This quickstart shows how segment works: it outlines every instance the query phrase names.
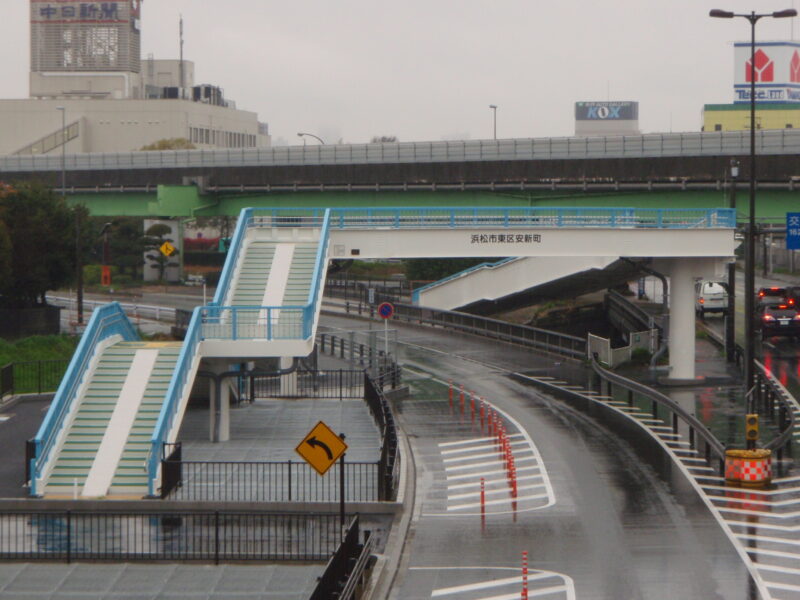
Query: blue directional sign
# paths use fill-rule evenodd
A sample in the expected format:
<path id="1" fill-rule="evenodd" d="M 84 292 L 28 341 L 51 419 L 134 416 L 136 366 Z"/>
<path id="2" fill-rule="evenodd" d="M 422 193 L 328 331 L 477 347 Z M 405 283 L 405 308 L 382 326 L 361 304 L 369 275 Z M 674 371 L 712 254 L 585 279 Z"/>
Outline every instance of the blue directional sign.
<path id="1" fill-rule="evenodd" d="M 800 249 L 800 213 L 795 212 L 793 213 L 786 213 L 786 248 L 792 250 L 796 250 Z"/>

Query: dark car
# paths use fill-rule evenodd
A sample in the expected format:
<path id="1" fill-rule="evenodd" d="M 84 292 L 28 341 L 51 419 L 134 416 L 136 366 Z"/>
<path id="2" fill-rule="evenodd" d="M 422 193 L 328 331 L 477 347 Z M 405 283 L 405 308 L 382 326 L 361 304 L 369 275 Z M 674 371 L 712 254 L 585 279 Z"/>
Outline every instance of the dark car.
<path id="1" fill-rule="evenodd" d="M 773 305 L 766 305 L 761 308 L 760 315 L 760 326 L 762 339 L 775 336 L 795 337 L 800 336 L 800 313 L 793 307 L 786 304 L 777 304 Z"/>
<path id="2" fill-rule="evenodd" d="M 790 286 L 786 288 L 786 303 L 789 305 L 800 309 L 800 286 Z"/>
<path id="3" fill-rule="evenodd" d="M 787 292 L 786 288 L 778 287 L 763 287 L 758 290 L 757 294 L 756 303 L 758 307 L 769 305 L 786 304 L 788 305 Z"/>

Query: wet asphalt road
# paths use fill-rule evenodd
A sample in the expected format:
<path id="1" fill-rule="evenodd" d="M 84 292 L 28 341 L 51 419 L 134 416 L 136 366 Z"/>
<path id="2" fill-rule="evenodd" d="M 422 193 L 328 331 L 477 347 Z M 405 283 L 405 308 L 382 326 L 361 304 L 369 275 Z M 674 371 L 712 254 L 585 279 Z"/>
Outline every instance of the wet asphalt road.
<path id="1" fill-rule="evenodd" d="M 567 369 L 560 361 L 531 356 L 528 352 L 477 338 L 399 325 L 402 359 L 414 396 L 399 403 L 399 420 L 409 437 L 417 467 L 417 503 L 401 569 L 391 598 L 411 600 L 439 597 L 457 600 L 519 598 L 522 554 L 526 550 L 530 568 L 529 597 L 597 599 L 679 598 L 734 599 L 751 597 L 749 575 L 717 521 L 700 501 L 680 502 L 674 489 L 638 460 L 626 443 L 564 405 L 507 378 L 507 369 L 549 374 L 571 370 L 572 377 L 581 378 L 579 369 Z M 484 529 L 478 509 L 452 509 L 453 485 L 453 465 L 458 465 L 460 475 L 491 473 L 490 459 L 454 463 L 452 450 L 464 447 L 483 435 L 467 416 L 449 408 L 447 386 L 432 380 L 460 382 L 504 411 L 523 431 L 528 433 L 546 471 L 554 502 L 549 506 L 519 503 L 517 514 L 507 506 L 489 508 Z M 352 322 L 326 315 L 322 324 L 352 329 Z"/>

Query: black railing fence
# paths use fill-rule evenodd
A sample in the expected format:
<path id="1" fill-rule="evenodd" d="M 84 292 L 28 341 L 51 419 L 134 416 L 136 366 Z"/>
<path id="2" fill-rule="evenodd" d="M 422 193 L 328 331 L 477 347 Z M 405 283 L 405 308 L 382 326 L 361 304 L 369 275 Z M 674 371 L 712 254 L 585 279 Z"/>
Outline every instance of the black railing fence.
<path id="1" fill-rule="evenodd" d="M 383 392 L 382 385 L 365 373 L 365 399 L 375 422 L 381 432 L 382 442 L 378 478 L 379 500 L 387 501 L 396 499 L 398 490 L 400 466 L 397 432 L 391 407 Z"/>
<path id="2" fill-rule="evenodd" d="M 678 434 L 680 429 L 679 422 L 683 423 L 682 428 L 688 432 L 689 449 L 697 449 L 699 456 L 703 457 L 711 467 L 717 469 L 720 475 L 724 475 L 725 447 L 701 421 L 678 403 L 660 392 L 640 383 L 603 368 L 594 357 L 591 364 L 599 379 L 606 383 L 606 390 L 600 384 L 599 391 L 608 396 L 613 396 L 613 386 L 618 386 L 627 391 L 628 402 L 629 406 L 634 407 L 634 396 L 638 395 L 650 402 L 650 411 L 654 419 L 662 419 L 666 424 L 670 424 L 674 434 Z"/>
<path id="3" fill-rule="evenodd" d="M 398 303 L 394 305 L 395 310 L 393 319 L 416 324 L 421 324 L 464 332 L 513 343 L 534 349 L 579 359 L 585 359 L 587 351 L 586 339 L 557 332 L 454 311 L 448 311 Z M 377 304 L 369 305 L 357 302 L 346 302 L 345 306 L 346 312 L 376 318 Z"/>
<path id="4" fill-rule="evenodd" d="M 48 360 L 17 362 L 11 363 L 0 368 L 0 398 L 10 395 L 29 393 L 42 393 L 55 391 L 58 387 L 69 363 L 69 359 L 55 359 Z"/>
<path id="5" fill-rule="evenodd" d="M 342 399 L 363 399 L 364 393 L 363 370 L 325 370 L 307 371 L 299 370 L 294 373 L 286 375 L 252 375 L 246 376 L 251 398 L 276 398 L 280 397 Z"/>
<path id="6" fill-rule="evenodd" d="M 401 383 L 402 369 L 396 361 L 396 356 L 391 354 L 387 355 L 384 350 L 377 349 L 356 339 L 355 334 L 361 334 L 365 332 L 353 332 L 345 336 L 327 332 L 318 334 L 317 350 L 321 353 L 349 361 L 370 372 L 371 376 L 379 382 L 382 388 L 388 385 L 393 389 L 397 388 Z M 356 371 L 363 383 L 362 371 Z"/>
<path id="7" fill-rule="evenodd" d="M 83 560 L 124 562 L 141 561 L 195 561 L 212 562 L 269 561 L 325 561 L 338 547 L 342 537 L 338 515 L 324 514 L 251 513 L 214 511 L 170 513 L 152 512 L 95 512 L 59 511 L 0 513 L 0 560 L 41 560 L 73 562 Z"/>
<path id="8" fill-rule="evenodd" d="M 359 587 L 363 582 L 364 573 L 368 565 L 372 547 L 372 538 L 369 531 L 364 531 L 364 543 L 359 543 L 360 532 L 358 515 L 356 515 L 347 530 L 342 542 L 328 562 L 322 576 L 318 579 L 318 583 L 309 600 L 354 600 Z"/>
<path id="9" fill-rule="evenodd" d="M 322 477 L 305 462 L 288 460 L 281 462 L 226 462 L 174 461 L 166 460 L 161 464 L 166 473 L 180 471 L 180 485 L 172 487 L 167 497 L 171 500 L 197 501 L 245 502 L 338 502 L 340 497 L 340 475 L 341 463 L 337 461 Z M 379 499 L 379 472 L 380 462 L 345 462 L 345 502 L 373 502 Z"/>
<path id="10" fill-rule="evenodd" d="M 324 292 L 326 296 L 340 298 L 350 301 L 368 303 L 372 294 L 372 301 L 379 303 L 385 301 L 392 302 L 405 302 L 410 301 L 412 290 L 411 282 L 401 279 L 375 279 L 367 277 L 361 278 L 354 278 L 347 273 L 327 276 Z"/>

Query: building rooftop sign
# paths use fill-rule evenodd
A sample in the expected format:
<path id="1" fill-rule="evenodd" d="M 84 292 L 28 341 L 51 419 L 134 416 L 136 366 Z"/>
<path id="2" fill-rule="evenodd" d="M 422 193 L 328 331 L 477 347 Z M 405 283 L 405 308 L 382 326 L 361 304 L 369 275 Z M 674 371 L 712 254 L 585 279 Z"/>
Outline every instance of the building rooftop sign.
<path id="1" fill-rule="evenodd" d="M 800 42 L 764 42 L 755 44 L 755 89 L 756 101 L 760 103 L 783 103 L 800 101 Z M 751 42 L 736 42 L 734 46 L 734 103 L 749 103 L 751 84 Z"/>

